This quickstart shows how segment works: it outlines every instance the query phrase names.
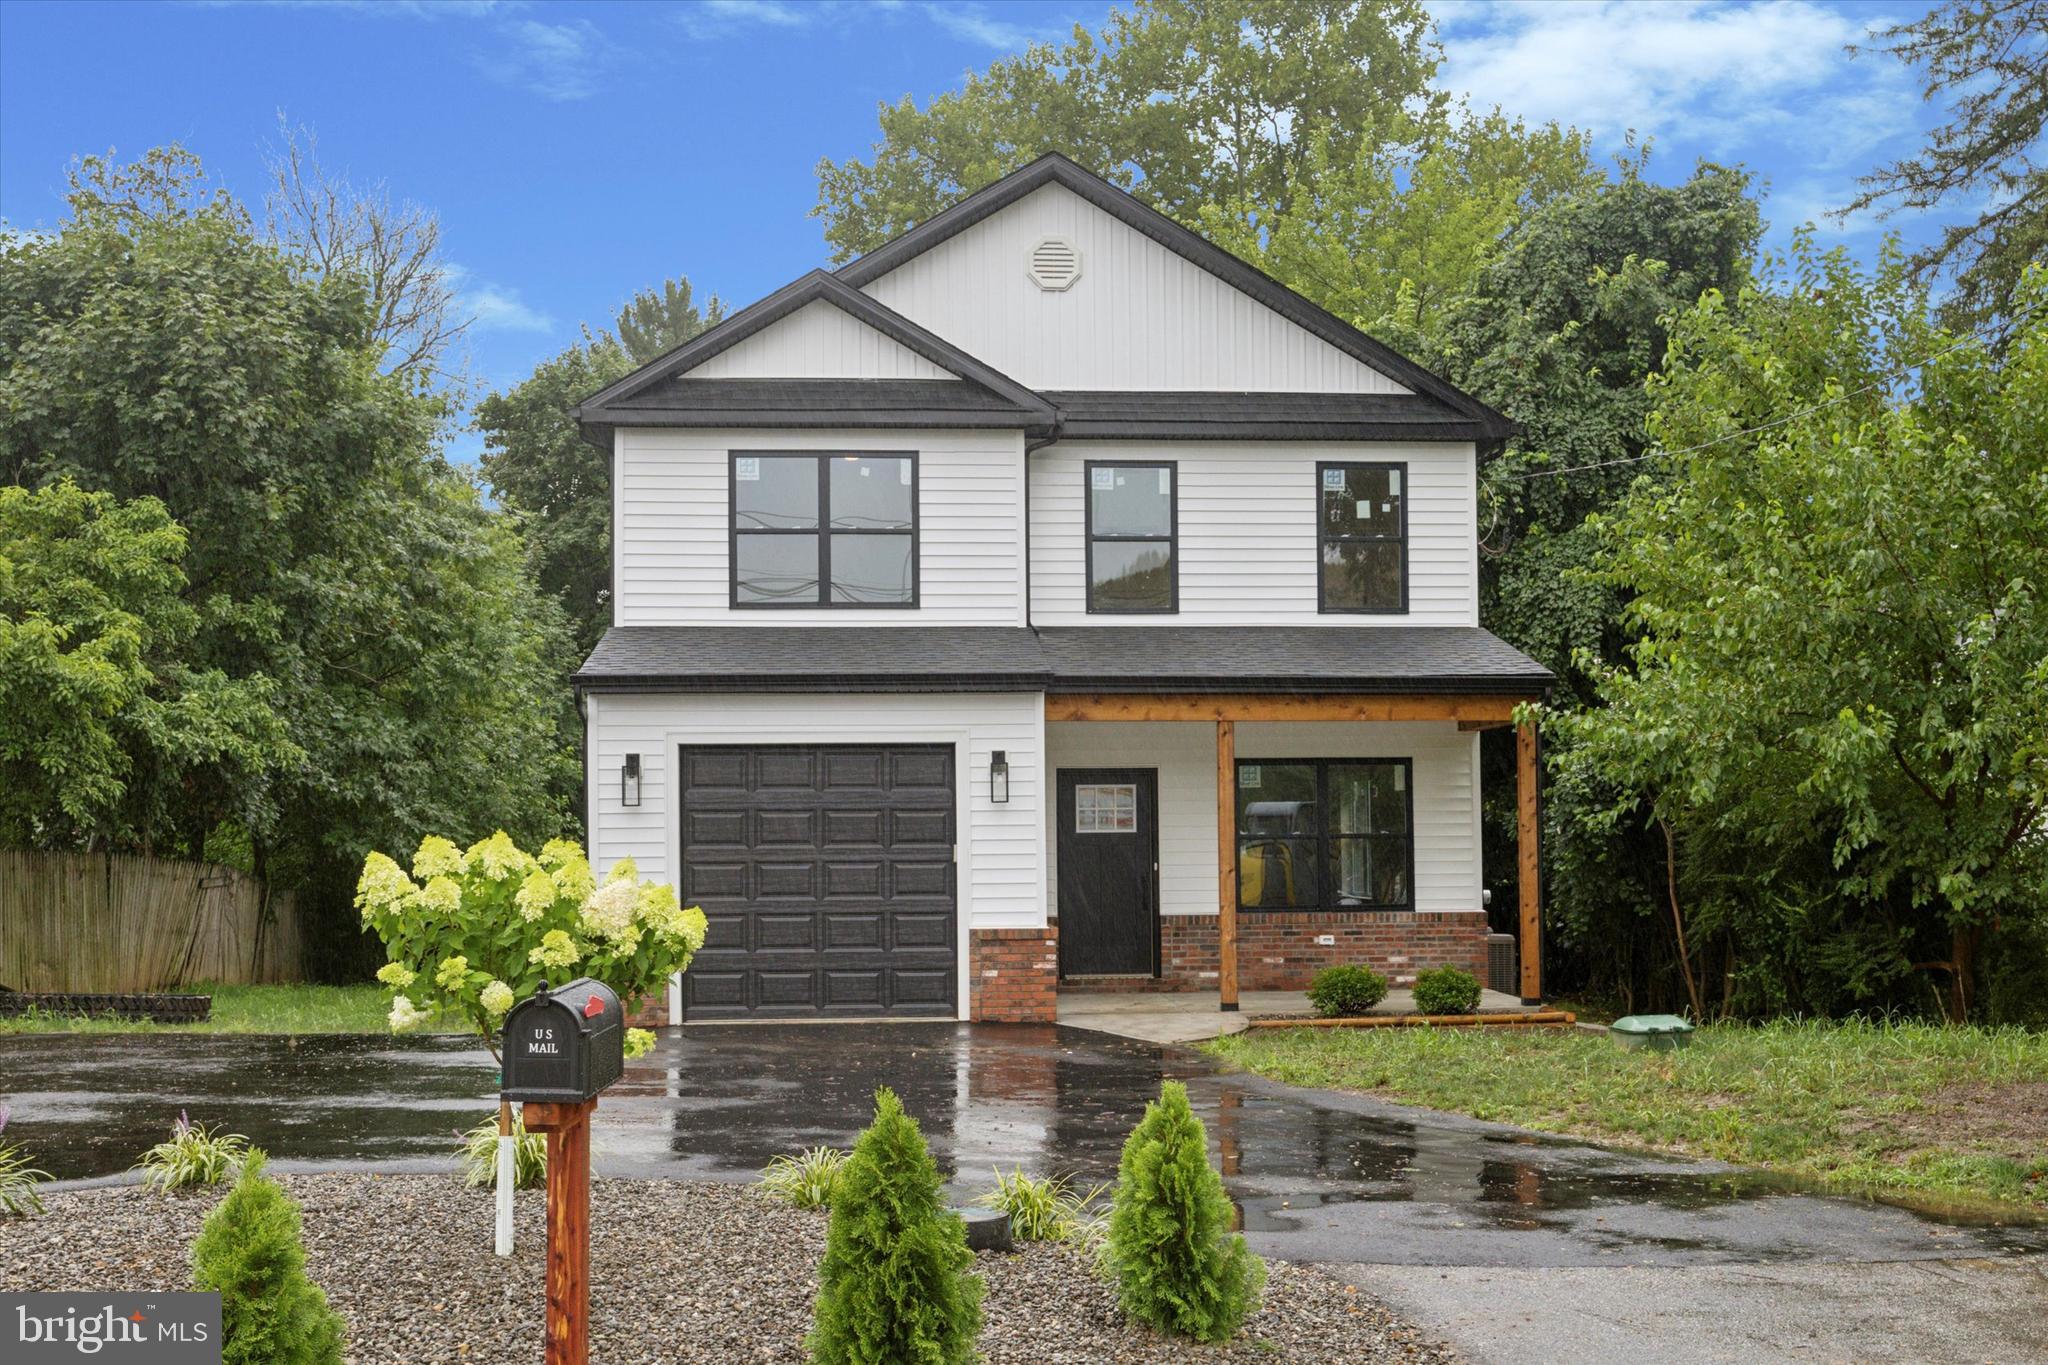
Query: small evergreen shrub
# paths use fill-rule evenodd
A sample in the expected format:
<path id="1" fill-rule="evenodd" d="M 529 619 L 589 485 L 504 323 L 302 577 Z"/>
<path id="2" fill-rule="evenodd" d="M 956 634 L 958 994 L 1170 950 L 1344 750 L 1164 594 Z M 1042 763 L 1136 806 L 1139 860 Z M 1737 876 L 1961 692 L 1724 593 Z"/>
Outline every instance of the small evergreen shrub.
<path id="1" fill-rule="evenodd" d="M 172 1126 L 168 1140 L 149 1149 L 134 1168 L 144 1171 L 144 1184 L 164 1192 L 193 1185 L 213 1185 L 221 1183 L 241 1165 L 250 1151 L 248 1140 L 240 1134 L 222 1133 L 191 1121 L 184 1110 Z"/>
<path id="2" fill-rule="evenodd" d="M 306 1274 L 298 1208 L 277 1183 L 262 1174 L 263 1153 L 252 1149 L 243 1161 L 236 1185 L 208 1216 L 192 1249 L 195 1288 L 222 1295 L 222 1365 L 340 1365 L 344 1324 Z"/>
<path id="3" fill-rule="evenodd" d="M 1218 1174 L 1209 1163 L 1204 1126 L 1191 1112 L 1184 1084 L 1168 1080 L 1124 1145 L 1103 1255 L 1126 1313 L 1155 1328 L 1215 1344 L 1229 1339 L 1258 1306 L 1266 1268 L 1231 1229 L 1232 1209 Z"/>
<path id="4" fill-rule="evenodd" d="M 51 1178 L 49 1174 L 33 1166 L 27 1153 L 18 1144 L 0 1140 L 0 1215 L 23 1217 L 42 1213 L 44 1208 L 39 1186 Z M 10 1110 L 0 1105 L 0 1133 L 4 1133 Z"/>
<path id="5" fill-rule="evenodd" d="M 1412 989 L 1416 1008 L 1420 1013 L 1436 1015 L 1467 1014 L 1476 1009 L 1481 997 L 1481 984 L 1472 974 L 1456 967 L 1447 965 L 1419 973 Z"/>
<path id="6" fill-rule="evenodd" d="M 826 1145 L 800 1151 L 796 1156 L 780 1155 L 773 1158 L 765 1169 L 759 1182 L 764 1192 L 799 1208 L 829 1207 L 841 1171 L 847 1159 L 847 1152 Z"/>
<path id="7" fill-rule="evenodd" d="M 877 1089 L 875 1119 L 860 1136 L 836 1181 L 812 1335 L 807 1344 L 817 1365 L 960 1365 L 975 1360 L 983 1282 L 967 1271 L 972 1262 L 963 1222 L 944 1207 L 938 1173 L 917 1123 L 904 1114 L 893 1091 Z"/>
<path id="8" fill-rule="evenodd" d="M 487 1186 L 495 1190 L 499 1133 L 497 1116 L 490 1116 L 457 1136 L 465 1184 L 471 1187 Z M 511 1127 L 514 1140 L 514 1189 L 536 1188 L 544 1184 L 546 1169 L 546 1137 L 544 1133 L 529 1133 L 516 1114 Z"/>
<path id="9" fill-rule="evenodd" d="M 1338 965 L 1316 973 L 1308 990 L 1309 999 L 1319 1015 L 1325 1017 L 1363 1016 L 1386 997 L 1388 987 L 1386 979 L 1367 967 L 1356 965 Z"/>
<path id="10" fill-rule="evenodd" d="M 1087 1241 L 1098 1218 L 1093 1206 L 1109 1187 L 1104 1183 L 1080 1192 L 1066 1176 L 1035 1178 L 1018 1169 L 1008 1174 L 995 1171 L 996 1188 L 980 1196 L 976 1202 L 1007 1214 L 1013 1235 L 1020 1240 Z"/>

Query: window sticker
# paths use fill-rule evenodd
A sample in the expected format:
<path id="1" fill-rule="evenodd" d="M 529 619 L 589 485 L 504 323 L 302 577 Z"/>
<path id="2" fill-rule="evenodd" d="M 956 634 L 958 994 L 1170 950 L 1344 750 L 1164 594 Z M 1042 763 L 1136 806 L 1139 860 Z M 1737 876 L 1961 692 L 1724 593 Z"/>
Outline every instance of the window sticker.
<path id="1" fill-rule="evenodd" d="M 909 460 L 898 460 L 899 483 L 903 486 L 908 487 L 911 482 L 911 464 Z"/>
<path id="2" fill-rule="evenodd" d="M 1396 469 L 1388 471 L 1388 490 L 1391 495 L 1396 496 L 1401 495 L 1402 471 Z"/>
<path id="3" fill-rule="evenodd" d="M 1345 472 L 1341 467 L 1323 470 L 1323 489 L 1328 492 L 1342 492 L 1345 488 Z"/>
<path id="4" fill-rule="evenodd" d="M 1354 516 L 1360 520 L 1369 520 L 1372 515 L 1372 503 L 1368 500 L 1360 500 L 1355 503 Z M 1381 509 L 1384 510 L 1384 504 Z"/>
<path id="5" fill-rule="evenodd" d="M 1262 768 L 1258 765 L 1247 765 L 1239 768 L 1239 780 L 1240 786 L 1249 789 L 1260 789 L 1262 785 Z"/>
<path id="6" fill-rule="evenodd" d="M 1137 830 L 1137 790 L 1135 784 L 1077 784 L 1075 790 L 1075 830 L 1077 834 L 1131 833 Z"/>
<path id="7" fill-rule="evenodd" d="M 752 482 L 760 480 L 760 462 L 758 457 L 738 457 L 735 462 L 735 476 L 738 481 Z"/>
<path id="8" fill-rule="evenodd" d="M 1158 493 L 1162 496 L 1169 496 L 1171 492 L 1171 470 L 1164 468 L 1157 470 L 1158 476 Z"/>
<path id="9" fill-rule="evenodd" d="M 1115 471 L 1110 468 L 1099 467 L 1092 471 L 1092 486 L 1095 491 L 1112 491 L 1115 486 Z"/>
<path id="10" fill-rule="evenodd" d="M 1401 792 L 1405 791 L 1405 782 L 1406 768 L 1396 765 L 1392 770 L 1394 792 Z"/>

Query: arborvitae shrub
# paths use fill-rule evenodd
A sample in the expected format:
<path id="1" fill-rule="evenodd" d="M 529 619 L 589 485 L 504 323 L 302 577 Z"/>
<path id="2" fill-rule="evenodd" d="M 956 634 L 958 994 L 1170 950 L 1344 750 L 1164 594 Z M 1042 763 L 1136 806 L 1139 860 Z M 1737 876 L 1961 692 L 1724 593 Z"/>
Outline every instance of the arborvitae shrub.
<path id="1" fill-rule="evenodd" d="M 343 1320 L 328 1306 L 324 1293 L 306 1276 L 298 1208 L 277 1183 L 262 1175 L 263 1153 L 252 1150 L 243 1162 L 237 1184 L 207 1218 L 192 1249 L 195 1288 L 222 1294 L 223 1365 L 338 1365 L 342 1358 Z"/>
<path id="2" fill-rule="evenodd" d="M 1218 1174 L 1209 1163 L 1204 1126 L 1191 1112 L 1184 1084 L 1170 1080 L 1124 1144 L 1104 1254 L 1126 1312 L 1151 1326 L 1211 1343 L 1227 1341 L 1258 1306 L 1266 1268 L 1231 1229 L 1232 1209 Z"/>
<path id="3" fill-rule="evenodd" d="M 1470 973 L 1453 966 L 1444 966 L 1419 973 L 1413 987 L 1414 1002 L 1418 1011 L 1425 1014 L 1440 1015 L 1471 1013 L 1477 1006 L 1481 997 L 1481 988 L 1477 978 Z"/>
<path id="4" fill-rule="evenodd" d="M 1322 970 L 1315 975 L 1307 993 L 1318 1014 L 1325 1017 L 1363 1016 L 1383 1000 L 1388 990 L 1387 980 L 1367 967 L 1356 965 L 1339 965 Z"/>
<path id="5" fill-rule="evenodd" d="M 971 1273 L 964 1222 L 946 1208 L 941 1196 L 939 1174 L 916 1122 L 906 1116 L 891 1089 L 877 1089 L 875 1117 L 840 1170 L 832 1194 L 830 1220 L 810 1349 L 818 1365 L 954 1365 L 975 1360 L 983 1282 Z"/>

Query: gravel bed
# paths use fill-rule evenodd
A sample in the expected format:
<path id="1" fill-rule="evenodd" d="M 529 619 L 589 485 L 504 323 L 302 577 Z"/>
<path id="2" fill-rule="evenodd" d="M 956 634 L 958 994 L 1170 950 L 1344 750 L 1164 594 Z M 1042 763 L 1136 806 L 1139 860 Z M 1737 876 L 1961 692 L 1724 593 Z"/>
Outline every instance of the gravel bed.
<path id="1" fill-rule="evenodd" d="M 801 1362 L 824 1241 L 825 1215 L 787 1208 L 742 1185 L 597 1179 L 593 1184 L 592 1359 L 602 1362 Z M 521 1192 L 517 1202 L 517 1255 L 505 1262 L 491 1254 L 492 1201 L 445 1176 L 320 1174 L 279 1177 L 302 1205 L 310 1272 L 349 1324 L 352 1363 L 538 1360 L 544 1307 L 543 1205 L 538 1192 Z M 1455 1357 L 1373 1300 L 1311 1267 L 1272 1262 L 1264 1306 L 1236 1342 L 1217 1349 L 1168 1340 L 1126 1323 L 1083 1254 L 1065 1246 L 1030 1243 L 1014 1254 L 981 1254 L 976 1267 L 987 1283 L 981 1349 L 998 1365 L 1185 1361 L 1450 1362 Z M 0 1221 L 0 1290 L 171 1290 L 189 1287 L 188 1247 L 221 1191 L 158 1195 L 135 1186 L 57 1193 L 40 1219 Z"/>

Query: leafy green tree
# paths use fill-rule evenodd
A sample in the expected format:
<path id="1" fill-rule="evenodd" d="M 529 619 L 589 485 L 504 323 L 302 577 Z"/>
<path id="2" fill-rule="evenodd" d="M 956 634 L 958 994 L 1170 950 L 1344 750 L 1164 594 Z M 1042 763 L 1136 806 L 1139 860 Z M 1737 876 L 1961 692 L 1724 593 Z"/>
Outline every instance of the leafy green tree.
<path id="1" fill-rule="evenodd" d="M 875 1115 L 840 1171 L 834 1189 L 825 1255 L 820 1265 L 814 1330 L 807 1342 L 816 1365 L 956 1365 L 975 1360 L 983 1282 L 968 1271 L 974 1259 L 967 1247 L 963 1221 L 944 1206 L 937 1169 L 917 1124 L 904 1113 L 894 1092 L 885 1087 L 877 1089 Z"/>
<path id="2" fill-rule="evenodd" d="M 13 846 L 146 845 L 170 813 L 160 807 L 175 794 L 214 793 L 217 819 L 236 812 L 233 795 L 299 757 L 269 705 L 268 679 L 229 680 L 219 669 L 195 670 L 186 658 L 200 616 L 182 597 L 185 533 L 153 498 L 122 503 L 108 493 L 87 493 L 67 479 L 40 490 L 0 487 L 0 839 Z"/>
<path id="3" fill-rule="evenodd" d="M 1204 1125 L 1193 1115 L 1183 1083 L 1167 1081 L 1123 1146 L 1103 1257 L 1127 1313 L 1150 1326 L 1212 1344 L 1227 1341 L 1258 1306 L 1266 1268 L 1232 1229 L 1233 1209 L 1209 1158 Z"/>
<path id="4" fill-rule="evenodd" d="M 1776 974 L 1778 991 L 1816 953 L 1849 974 L 1823 985 L 1869 1002 L 1921 970 L 1932 974 L 1951 1018 L 1968 1017 L 1984 928 L 2001 916 L 2038 919 L 2048 893 L 2048 477 L 2038 438 L 2048 399 L 2048 278 L 2035 270 L 2015 300 L 2020 324 L 2002 360 L 1977 339 L 1940 328 L 1895 250 L 1869 276 L 1800 238 L 1783 282 L 1705 297 L 1675 322 L 1666 371 L 1653 381 L 1652 431 L 1670 466 L 1600 520 L 1599 577 L 1629 595 L 1630 667 L 1589 666 L 1605 706 L 1554 719 L 1574 742 L 1565 759 L 1623 794 L 1609 812 L 1617 823 L 1649 815 L 1688 834 L 1673 891 L 1702 932 L 1729 936 L 1749 978 Z"/>
<path id="5" fill-rule="evenodd" d="M 1441 106 L 1444 97 L 1427 86 L 1436 68 L 1426 9 L 1416 0 L 1140 0 L 1130 11 L 1111 10 L 1099 37 L 1078 26 L 1063 46 L 1033 44 L 1021 55 L 1002 59 L 920 110 L 910 98 L 879 108 L 882 138 L 869 160 L 820 161 L 818 207 L 837 260 L 859 255 L 1047 151 L 1061 151 L 1183 222 L 1196 224 L 1205 205 L 1242 202 L 1285 212 L 1311 147 L 1326 143 L 1330 162 L 1350 165 L 1362 144 Z"/>
<path id="6" fill-rule="evenodd" d="M 222 1295 L 222 1359 L 225 1365 L 340 1365 L 345 1324 L 329 1306 L 323 1292 L 306 1274 L 298 1206 L 264 1171 L 264 1155 L 258 1150 L 245 1159 L 235 1186 L 207 1217 L 192 1250 L 195 1289 Z"/>
<path id="7" fill-rule="evenodd" d="M 685 277 L 666 280 L 658 287 L 641 290 L 620 310 L 616 322 L 617 338 L 636 366 L 645 364 L 680 345 L 724 319 L 727 305 L 714 294 L 701 312 L 694 302 L 691 282 Z"/>
<path id="8" fill-rule="evenodd" d="M 2048 74 L 2048 0 L 1947 0 L 1919 20 L 1878 28 L 1869 51 L 1884 51 L 1923 74 L 1925 99 L 1950 98 L 1949 121 L 1931 130 L 1920 153 L 1883 166 L 1862 181 L 1862 192 L 1841 213 L 1846 215 L 1876 208 L 1886 215 L 1967 204 L 1975 215 L 1943 230 L 1939 241 L 1911 257 L 1922 279 L 1938 271 L 1952 272 L 1957 290 L 1943 311 L 1954 325 L 1968 327 L 2011 316 L 2024 270 L 2048 256 Z"/>

